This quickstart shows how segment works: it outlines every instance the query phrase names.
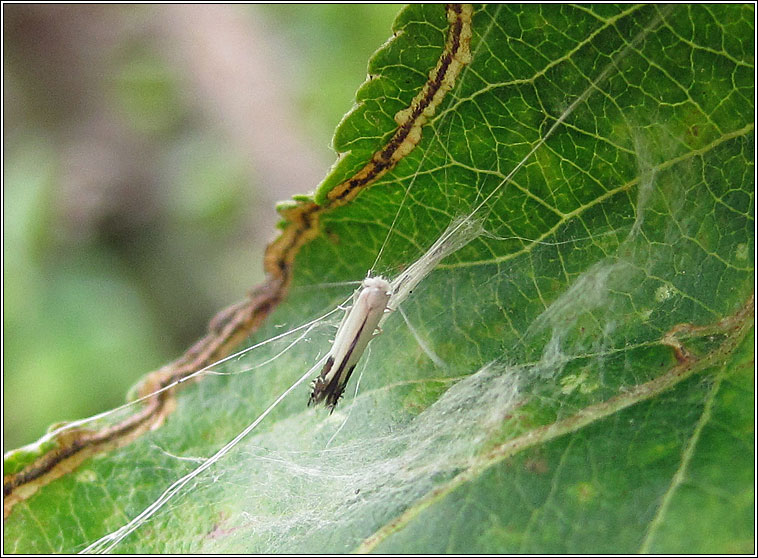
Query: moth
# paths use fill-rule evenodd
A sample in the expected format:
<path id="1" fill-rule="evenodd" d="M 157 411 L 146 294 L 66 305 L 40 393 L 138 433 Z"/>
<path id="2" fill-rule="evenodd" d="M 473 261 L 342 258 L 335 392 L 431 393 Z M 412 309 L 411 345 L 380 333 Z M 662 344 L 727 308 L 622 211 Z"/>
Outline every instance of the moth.
<path id="1" fill-rule="evenodd" d="M 388 306 L 392 289 L 390 283 L 380 276 L 364 278 L 359 290 L 355 292 L 353 304 L 346 313 L 337 331 L 333 345 L 326 362 L 319 376 L 314 380 L 308 405 L 324 402 L 331 413 L 343 393 L 353 371 L 371 339 L 378 334 L 378 326 Z"/>

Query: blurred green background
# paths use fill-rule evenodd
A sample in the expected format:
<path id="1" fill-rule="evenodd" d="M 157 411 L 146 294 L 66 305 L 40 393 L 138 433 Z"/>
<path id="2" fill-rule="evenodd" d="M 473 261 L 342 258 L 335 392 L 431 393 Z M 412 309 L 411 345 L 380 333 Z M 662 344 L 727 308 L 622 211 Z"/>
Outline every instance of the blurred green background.
<path id="1" fill-rule="evenodd" d="M 334 127 L 352 105 L 356 89 L 365 79 L 368 58 L 390 35 L 398 5 L 202 6 L 198 5 L 3 5 L 4 47 L 3 318 L 3 451 L 37 440 L 51 423 L 88 416 L 123 402 L 127 390 L 142 375 L 175 358 L 205 332 L 207 322 L 217 310 L 244 297 L 247 290 L 262 279 L 261 253 L 275 231 L 274 202 L 312 190 L 336 158 L 330 147 Z"/>

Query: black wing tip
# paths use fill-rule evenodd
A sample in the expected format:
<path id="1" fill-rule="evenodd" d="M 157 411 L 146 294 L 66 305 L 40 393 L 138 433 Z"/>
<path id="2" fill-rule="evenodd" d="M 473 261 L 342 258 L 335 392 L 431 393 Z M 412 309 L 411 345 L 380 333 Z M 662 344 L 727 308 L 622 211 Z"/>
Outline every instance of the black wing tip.
<path id="1" fill-rule="evenodd" d="M 346 386 L 355 368 L 355 364 L 350 367 L 342 382 L 339 374 L 336 374 L 329 383 L 324 382 L 324 377 L 330 369 L 334 362 L 331 356 L 321 373 L 312 383 L 312 390 L 308 402 L 308 406 L 315 405 L 324 402 L 325 406 L 329 409 L 330 415 L 334 412 L 335 407 L 343 395 Z"/>
<path id="2" fill-rule="evenodd" d="M 340 387 L 330 384 L 328 385 L 318 381 L 321 379 L 319 378 L 313 382 L 313 388 L 308 401 L 308 406 L 317 405 L 323 402 L 326 408 L 329 409 L 330 414 L 333 412 L 337 404 L 344 394 L 344 385 Z"/>

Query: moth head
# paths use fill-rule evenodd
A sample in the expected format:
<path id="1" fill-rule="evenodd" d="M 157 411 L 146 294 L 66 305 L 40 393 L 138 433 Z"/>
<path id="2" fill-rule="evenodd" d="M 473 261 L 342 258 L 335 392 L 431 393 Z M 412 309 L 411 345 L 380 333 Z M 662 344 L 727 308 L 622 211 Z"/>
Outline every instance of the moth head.
<path id="1" fill-rule="evenodd" d="M 384 291 L 389 294 L 391 289 L 389 282 L 385 279 L 380 276 L 374 277 L 368 277 L 363 280 L 362 285 L 363 288 L 375 288 L 380 289 Z"/>

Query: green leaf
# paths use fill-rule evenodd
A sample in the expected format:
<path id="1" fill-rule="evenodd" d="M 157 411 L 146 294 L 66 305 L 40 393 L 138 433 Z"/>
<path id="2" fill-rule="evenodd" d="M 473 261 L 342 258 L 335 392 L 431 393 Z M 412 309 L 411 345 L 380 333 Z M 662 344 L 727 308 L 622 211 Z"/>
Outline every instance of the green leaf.
<path id="1" fill-rule="evenodd" d="M 478 214 L 488 232 L 445 260 L 418 287 L 396 313 L 370 345 L 334 413 L 307 407 L 308 387 L 303 383 L 222 459 L 195 478 L 114 549 L 120 552 L 219 552 L 572 553 L 747 553 L 753 549 L 753 293 L 754 259 L 753 5 L 631 6 L 500 5 L 475 8 L 471 61 L 426 127 L 418 147 L 356 200 L 321 217 L 322 234 L 299 252 L 290 294 L 249 345 L 319 317 L 346 299 L 354 287 L 333 283 L 362 280 L 368 268 L 391 278 L 418 258 L 450 223 L 493 194 Z M 4 527 L 6 552 L 74 552 L 126 524 L 251 423 L 327 351 L 339 318 L 334 316 L 295 342 L 301 331 L 216 368 L 224 373 L 185 387 L 165 424 L 126 446 L 90 460 L 15 506 Z M 332 185 L 351 176 L 394 132 L 393 114 L 407 105 L 423 84 L 446 42 L 447 23 L 442 5 L 412 5 L 397 16 L 395 37 L 369 63 L 373 77 L 356 94 L 361 104 L 336 130 L 335 148 L 349 151 L 325 181 Z"/>

